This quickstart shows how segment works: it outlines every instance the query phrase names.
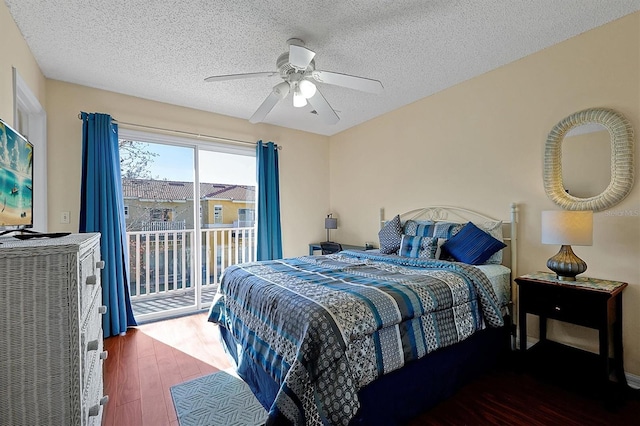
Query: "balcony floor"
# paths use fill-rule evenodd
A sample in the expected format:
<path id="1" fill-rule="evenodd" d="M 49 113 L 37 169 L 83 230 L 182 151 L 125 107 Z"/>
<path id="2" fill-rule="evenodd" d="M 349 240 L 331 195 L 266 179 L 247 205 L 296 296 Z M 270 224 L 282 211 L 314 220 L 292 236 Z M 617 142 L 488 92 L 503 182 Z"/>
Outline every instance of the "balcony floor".
<path id="1" fill-rule="evenodd" d="M 162 293 L 145 296 L 137 296 L 131 298 L 131 303 L 134 315 L 138 318 L 142 315 L 154 314 L 184 307 L 195 306 L 195 289 L 185 289 L 187 290 L 173 291 L 166 293 Z M 217 289 L 217 285 L 208 285 L 202 289 L 201 301 L 203 305 L 209 306 Z"/>

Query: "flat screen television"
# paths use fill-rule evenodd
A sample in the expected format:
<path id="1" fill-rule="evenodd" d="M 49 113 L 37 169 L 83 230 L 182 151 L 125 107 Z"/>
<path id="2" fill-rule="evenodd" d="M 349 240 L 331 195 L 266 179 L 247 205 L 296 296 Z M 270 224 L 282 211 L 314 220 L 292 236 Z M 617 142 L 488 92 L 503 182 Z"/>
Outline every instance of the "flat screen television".
<path id="1" fill-rule="evenodd" d="M 19 230 L 33 227 L 33 145 L 25 138 L 0 119 L 0 235 L 8 231 Z"/>

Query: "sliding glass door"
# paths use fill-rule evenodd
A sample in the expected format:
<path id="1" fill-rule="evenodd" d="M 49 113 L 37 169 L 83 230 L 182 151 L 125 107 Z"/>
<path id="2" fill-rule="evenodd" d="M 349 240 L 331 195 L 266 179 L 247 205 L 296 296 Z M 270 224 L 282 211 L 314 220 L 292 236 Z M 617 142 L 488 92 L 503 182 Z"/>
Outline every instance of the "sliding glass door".
<path id="1" fill-rule="evenodd" d="M 222 273 L 228 265 L 255 260 L 255 157 L 252 149 L 241 149 L 215 144 L 204 144 L 184 139 L 142 133 L 120 129 L 120 147 L 125 215 L 129 245 L 130 293 L 134 314 L 139 321 L 153 320 L 203 309 L 211 303 Z"/>
<path id="2" fill-rule="evenodd" d="M 255 157 L 199 149 L 200 211 L 201 234 L 200 251 L 202 262 L 202 274 L 203 280 L 201 301 L 203 305 L 210 303 L 217 288 L 223 270 L 228 266 L 255 260 L 255 220 L 256 184 Z"/>

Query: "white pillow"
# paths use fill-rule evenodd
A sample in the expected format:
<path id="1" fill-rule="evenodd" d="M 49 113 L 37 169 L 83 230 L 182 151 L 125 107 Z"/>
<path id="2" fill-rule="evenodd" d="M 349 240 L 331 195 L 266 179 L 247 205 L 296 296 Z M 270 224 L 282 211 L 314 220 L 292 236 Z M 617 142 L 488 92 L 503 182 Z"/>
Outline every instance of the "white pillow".
<path id="1" fill-rule="evenodd" d="M 475 224 L 481 229 L 486 232 L 493 237 L 504 243 L 502 226 L 503 225 L 502 221 L 493 222 L 489 222 L 479 223 Z M 500 250 L 493 254 L 484 264 L 502 264 L 503 256 L 502 251 L 504 250 Z"/>

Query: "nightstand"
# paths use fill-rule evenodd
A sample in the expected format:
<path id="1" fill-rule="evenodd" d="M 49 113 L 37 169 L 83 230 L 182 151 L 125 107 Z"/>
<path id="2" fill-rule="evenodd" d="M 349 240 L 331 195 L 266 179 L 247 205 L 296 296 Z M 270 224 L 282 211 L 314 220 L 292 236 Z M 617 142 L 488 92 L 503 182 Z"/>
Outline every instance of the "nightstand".
<path id="1" fill-rule="evenodd" d="M 546 332 L 548 318 L 596 329 L 599 333 L 599 352 L 596 363 L 598 384 L 609 385 L 612 371 L 618 383 L 627 386 L 623 363 L 622 320 L 622 292 L 628 283 L 583 277 L 577 277 L 575 281 L 560 281 L 554 273 L 539 272 L 518 277 L 514 280 L 518 283 L 520 349 L 523 353 L 527 351 L 527 338 L 526 313 L 538 315 L 540 319 L 540 342 L 533 347 L 548 344 Z M 613 343 L 613 360 L 609 357 L 610 335 Z"/>

